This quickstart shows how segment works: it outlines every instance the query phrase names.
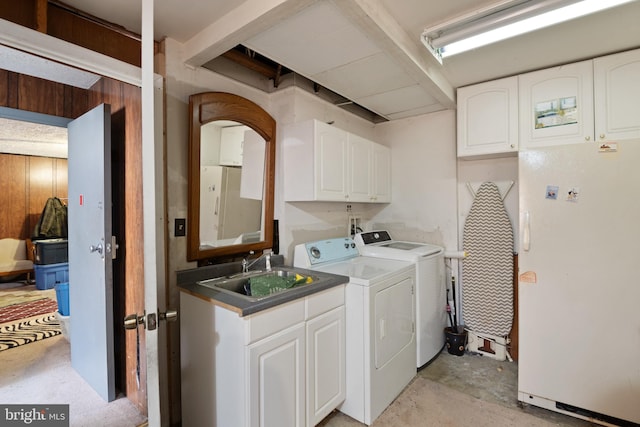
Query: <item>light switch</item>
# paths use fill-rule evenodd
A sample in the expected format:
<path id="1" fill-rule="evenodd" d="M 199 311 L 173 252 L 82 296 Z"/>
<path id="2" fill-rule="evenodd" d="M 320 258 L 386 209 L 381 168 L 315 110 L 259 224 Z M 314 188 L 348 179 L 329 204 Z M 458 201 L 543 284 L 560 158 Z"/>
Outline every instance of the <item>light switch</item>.
<path id="1" fill-rule="evenodd" d="M 184 218 L 176 218 L 175 221 L 175 225 L 174 234 L 176 237 L 185 236 L 186 234 L 186 219 Z"/>

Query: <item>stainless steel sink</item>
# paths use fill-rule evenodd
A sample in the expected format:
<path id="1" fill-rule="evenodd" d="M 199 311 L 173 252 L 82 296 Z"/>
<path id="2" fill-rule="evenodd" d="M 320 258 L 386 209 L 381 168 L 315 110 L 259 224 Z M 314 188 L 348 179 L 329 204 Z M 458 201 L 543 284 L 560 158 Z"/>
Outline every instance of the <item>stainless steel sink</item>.
<path id="1" fill-rule="evenodd" d="M 222 292 L 231 293 L 246 299 L 253 301 L 263 300 L 283 293 L 292 291 L 300 287 L 308 285 L 318 281 L 317 277 L 307 275 L 303 273 L 299 273 L 294 269 L 285 269 L 277 267 L 269 271 L 251 271 L 244 273 L 239 273 L 223 277 L 204 280 L 196 282 L 200 285 L 221 291 Z M 311 277 L 311 282 L 300 283 L 288 288 L 263 296 L 254 296 L 247 294 L 250 290 L 250 282 L 251 278 L 280 277 L 285 278 L 294 277 L 298 274 L 304 277 Z"/>

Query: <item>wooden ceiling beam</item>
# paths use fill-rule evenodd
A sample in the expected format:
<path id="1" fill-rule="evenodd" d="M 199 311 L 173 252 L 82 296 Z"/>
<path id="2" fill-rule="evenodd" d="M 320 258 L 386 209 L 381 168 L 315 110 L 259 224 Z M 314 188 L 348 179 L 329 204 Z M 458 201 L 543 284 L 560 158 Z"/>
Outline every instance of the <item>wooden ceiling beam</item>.
<path id="1" fill-rule="evenodd" d="M 236 50 L 232 49 L 224 53 L 222 56 L 234 62 L 247 68 L 257 72 L 264 76 L 275 80 L 278 75 L 277 70 L 273 68 L 266 64 L 256 60 Z"/>

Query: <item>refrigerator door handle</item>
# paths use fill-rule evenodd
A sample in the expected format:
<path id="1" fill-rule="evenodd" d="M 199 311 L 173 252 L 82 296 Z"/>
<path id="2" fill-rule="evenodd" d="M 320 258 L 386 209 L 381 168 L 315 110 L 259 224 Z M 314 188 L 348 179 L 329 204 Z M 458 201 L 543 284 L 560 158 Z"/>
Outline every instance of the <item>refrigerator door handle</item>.
<path id="1" fill-rule="evenodd" d="M 522 240 L 523 244 L 523 249 L 528 252 L 530 249 L 530 216 L 528 211 L 526 211 L 525 213 L 524 211 L 523 238 Z"/>

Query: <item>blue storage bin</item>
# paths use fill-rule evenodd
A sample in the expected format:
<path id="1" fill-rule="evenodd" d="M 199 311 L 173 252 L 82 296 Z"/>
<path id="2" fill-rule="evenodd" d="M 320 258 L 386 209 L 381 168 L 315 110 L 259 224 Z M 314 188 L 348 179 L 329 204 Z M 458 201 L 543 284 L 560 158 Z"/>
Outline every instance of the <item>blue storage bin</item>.
<path id="1" fill-rule="evenodd" d="M 68 282 L 59 283 L 55 284 L 55 288 L 58 307 L 58 310 L 62 316 L 69 316 L 69 286 Z"/>
<path id="2" fill-rule="evenodd" d="M 52 289 L 56 283 L 69 282 L 68 273 L 68 262 L 63 263 L 40 265 L 34 265 L 36 284 L 36 288 L 40 290 Z"/>

